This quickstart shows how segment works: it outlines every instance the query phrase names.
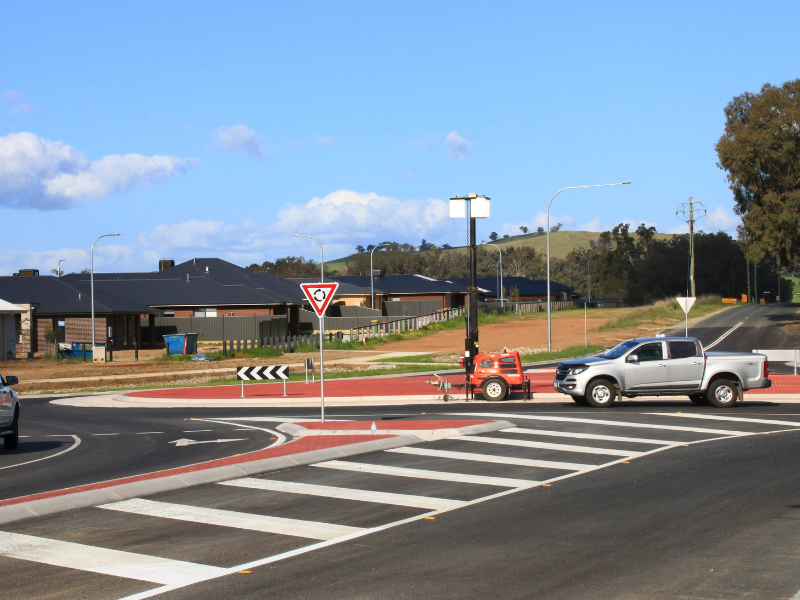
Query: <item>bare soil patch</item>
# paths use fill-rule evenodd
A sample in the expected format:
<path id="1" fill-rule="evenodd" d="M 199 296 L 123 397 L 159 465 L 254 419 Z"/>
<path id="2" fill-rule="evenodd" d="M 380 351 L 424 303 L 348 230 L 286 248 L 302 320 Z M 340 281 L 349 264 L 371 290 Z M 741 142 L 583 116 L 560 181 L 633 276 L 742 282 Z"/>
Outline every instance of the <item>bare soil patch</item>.
<path id="1" fill-rule="evenodd" d="M 502 323 L 480 326 L 479 349 L 488 352 L 523 346 L 537 348 L 547 348 L 547 314 L 537 313 Z M 604 323 L 619 315 L 617 311 L 626 309 L 590 309 L 587 314 L 588 344 L 612 347 L 622 341 L 636 337 L 652 336 L 675 324 L 674 320 L 663 320 L 635 327 L 605 331 L 597 331 Z M 460 353 L 464 350 L 465 331 L 460 329 L 440 332 L 419 339 L 394 342 L 380 346 L 380 350 L 407 351 L 426 351 L 438 353 Z M 552 333 L 552 346 L 554 351 L 560 350 L 573 346 L 584 345 L 584 311 L 571 310 L 551 313 Z"/>

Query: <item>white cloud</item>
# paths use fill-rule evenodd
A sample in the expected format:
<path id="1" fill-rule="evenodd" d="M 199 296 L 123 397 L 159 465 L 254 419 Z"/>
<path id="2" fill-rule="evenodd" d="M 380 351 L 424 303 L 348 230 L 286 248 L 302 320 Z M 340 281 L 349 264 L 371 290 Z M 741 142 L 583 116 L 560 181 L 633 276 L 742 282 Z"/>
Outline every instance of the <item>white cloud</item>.
<path id="1" fill-rule="evenodd" d="M 547 228 L 547 214 L 543 212 L 537 212 L 535 216 L 526 222 L 513 222 L 504 224 L 498 231 L 499 234 L 520 235 L 519 226 L 528 226 L 528 233 L 532 233 L 536 232 L 538 227 Z M 560 223 L 567 229 L 571 229 L 574 222 L 571 216 L 567 215 L 558 216 L 551 214 L 550 219 L 550 226 L 552 227 Z"/>
<path id="2" fill-rule="evenodd" d="M 446 136 L 445 140 L 450 156 L 455 159 L 462 160 L 468 157 L 471 153 L 474 142 L 466 140 L 455 131 L 451 131 Z"/>
<path id="3" fill-rule="evenodd" d="M 157 225 L 154 229 L 139 234 L 132 245 L 114 245 L 110 240 L 95 249 L 96 269 L 106 271 L 149 271 L 157 268 L 157 260 L 162 257 L 172 258 L 179 262 L 198 256 L 218 257 L 242 265 L 269 260 L 288 255 L 301 255 L 318 260 L 318 245 L 311 240 L 291 237 L 293 232 L 314 235 L 323 243 L 326 259 L 352 254 L 355 246 L 373 244 L 388 240 L 418 244 L 423 238 L 437 244 L 465 245 L 466 241 L 466 222 L 462 219 L 450 219 L 448 202 L 435 198 L 400 200 L 375 193 L 364 193 L 348 190 L 339 190 L 322 197 L 314 197 L 304 204 L 291 204 L 278 211 L 276 220 L 265 226 L 251 220 L 235 223 L 207 220 L 189 220 L 177 223 Z M 79 271 L 88 265 L 88 252 L 84 249 L 64 249 L 56 251 L 30 252 L 0 251 L 0 274 L 9 274 L 21 268 L 39 268 L 44 273 L 55 267 L 59 258 L 67 258 L 66 271 Z M 123 237 L 114 239 L 124 242 L 134 238 L 123 233 Z"/>
<path id="4" fill-rule="evenodd" d="M 125 191 L 135 186 L 163 181 L 196 166 L 197 160 L 166 156 L 146 156 L 135 154 L 105 156 L 97 161 L 90 161 L 78 150 L 62 142 L 46 140 L 27 131 L 0 137 L 0 207 L 45 210 L 67 209 L 77 205 L 82 198 L 95 198 L 116 192 Z"/>
<path id="5" fill-rule="evenodd" d="M 258 158 L 267 158 L 267 150 L 262 145 L 259 136 L 247 126 L 242 124 L 238 124 L 228 127 L 220 127 L 213 132 L 214 138 L 214 144 L 219 146 L 227 150 L 243 150 L 252 156 Z"/>
<path id="6" fill-rule="evenodd" d="M 17 101 L 21 98 L 21 94 L 20 93 L 15 91 L 9 90 L 4 93 L 5 97 L 12 101 Z"/>
<path id="7" fill-rule="evenodd" d="M 320 145 L 333 146 L 337 146 L 338 142 L 335 138 L 318 135 L 315 135 L 314 138 Z"/>
<path id="8" fill-rule="evenodd" d="M 737 225 L 741 224 L 741 218 L 720 206 L 718 206 L 712 211 L 708 211 L 706 218 L 713 227 L 714 229 L 730 233 L 735 234 L 736 228 Z"/>

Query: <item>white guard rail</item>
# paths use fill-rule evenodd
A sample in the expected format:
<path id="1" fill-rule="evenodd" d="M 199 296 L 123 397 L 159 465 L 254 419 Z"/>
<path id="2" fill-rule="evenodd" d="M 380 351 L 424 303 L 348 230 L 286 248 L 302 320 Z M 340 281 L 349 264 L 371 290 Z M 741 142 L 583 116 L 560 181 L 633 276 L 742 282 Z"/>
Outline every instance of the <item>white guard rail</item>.
<path id="1" fill-rule="evenodd" d="M 797 364 L 800 357 L 800 350 L 770 349 L 766 350 L 760 349 L 758 350 L 752 350 L 753 353 L 765 354 L 767 356 L 767 360 L 771 362 L 783 362 L 792 363 L 794 367 L 794 375 L 797 375 Z"/>

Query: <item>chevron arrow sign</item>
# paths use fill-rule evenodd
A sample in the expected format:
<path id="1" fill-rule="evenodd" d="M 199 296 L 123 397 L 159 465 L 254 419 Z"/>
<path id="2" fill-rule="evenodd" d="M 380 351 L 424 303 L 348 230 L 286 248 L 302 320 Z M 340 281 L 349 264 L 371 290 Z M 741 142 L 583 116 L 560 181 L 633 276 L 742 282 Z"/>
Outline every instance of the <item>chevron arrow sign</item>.
<path id="1" fill-rule="evenodd" d="M 243 381 L 274 380 L 278 379 L 285 380 L 289 378 L 289 365 L 273 365 L 271 366 L 237 367 L 237 380 Z"/>

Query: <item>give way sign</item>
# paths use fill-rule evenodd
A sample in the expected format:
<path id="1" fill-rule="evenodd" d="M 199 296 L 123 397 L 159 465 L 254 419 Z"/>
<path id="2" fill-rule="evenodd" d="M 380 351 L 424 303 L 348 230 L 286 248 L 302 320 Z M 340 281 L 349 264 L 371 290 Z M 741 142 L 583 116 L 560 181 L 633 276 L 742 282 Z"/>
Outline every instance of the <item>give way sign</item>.
<path id="1" fill-rule="evenodd" d="M 326 310 L 332 300 L 339 285 L 338 281 L 333 283 L 312 283 L 300 284 L 313 309 L 319 318 L 323 316 Z"/>
<path id="2" fill-rule="evenodd" d="M 677 297 L 676 300 L 687 315 L 690 309 L 694 303 L 696 299 L 695 297 Z"/>

